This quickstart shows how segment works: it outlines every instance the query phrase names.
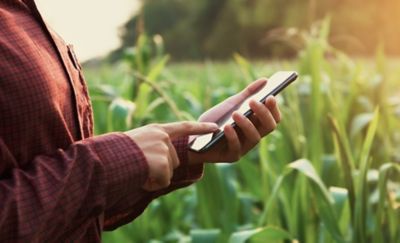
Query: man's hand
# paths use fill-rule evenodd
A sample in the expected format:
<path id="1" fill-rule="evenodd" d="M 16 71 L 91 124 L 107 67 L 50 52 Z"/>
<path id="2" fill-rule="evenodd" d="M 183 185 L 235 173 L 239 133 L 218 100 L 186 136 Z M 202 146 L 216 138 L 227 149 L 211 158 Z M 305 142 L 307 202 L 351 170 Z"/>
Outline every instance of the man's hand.
<path id="1" fill-rule="evenodd" d="M 152 124 L 125 132 L 130 138 L 134 140 L 139 147 L 143 152 L 147 160 L 149 168 L 149 177 L 142 189 L 149 191 L 155 191 L 164 188 L 168 186 L 173 175 L 173 170 L 179 166 L 179 159 L 175 149 L 171 142 L 173 138 L 191 135 L 198 135 L 213 132 L 219 129 L 215 123 L 183 122 L 176 122 L 178 123 L 160 124 Z"/>
<path id="2" fill-rule="evenodd" d="M 203 153 L 197 153 L 189 151 L 189 163 L 212 162 L 233 162 L 238 160 L 251 149 L 258 144 L 261 138 L 273 131 L 275 129 L 281 118 L 280 112 L 274 97 L 268 97 L 264 104 L 257 101 L 253 100 L 249 104 L 254 113 L 249 119 L 234 111 L 233 118 L 237 125 L 237 129 L 232 128 L 232 126 L 228 125 L 224 127 L 225 139 L 221 141 L 209 150 Z M 260 79 L 251 84 L 241 92 L 229 98 L 203 114 L 198 120 L 202 122 L 216 122 L 222 117 L 239 104 L 258 91 L 266 84 L 267 79 Z"/>

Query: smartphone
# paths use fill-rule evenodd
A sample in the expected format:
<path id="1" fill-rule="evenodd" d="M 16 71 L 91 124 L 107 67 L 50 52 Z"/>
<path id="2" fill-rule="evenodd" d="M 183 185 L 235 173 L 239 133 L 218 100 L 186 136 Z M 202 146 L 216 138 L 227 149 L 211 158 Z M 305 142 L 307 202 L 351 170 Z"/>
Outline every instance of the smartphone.
<path id="1" fill-rule="evenodd" d="M 253 113 L 249 106 L 250 99 L 255 99 L 262 103 L 266 100 L 268 96 L 276 95 L 291 83 L 297 79 L 298 75 L 295 71 L 279 71 L 270 77 L 266 85 L 256 93 L 249 97 L 229 112 L 217 122 L 220 129 L 218 132 L 201 135 L 197 137 L 191 142 L 189 146 L 190 150 L 197 152 L 203 152 L 209 149 L 218 142 L 224 137 L 223 127 L 229 124 L 234 127 L 236 127 L 235 121 L 234 123 L 232 116 L 234 111 L 238 111 L 243 114 L 247 117 L 250 117 Z"/>

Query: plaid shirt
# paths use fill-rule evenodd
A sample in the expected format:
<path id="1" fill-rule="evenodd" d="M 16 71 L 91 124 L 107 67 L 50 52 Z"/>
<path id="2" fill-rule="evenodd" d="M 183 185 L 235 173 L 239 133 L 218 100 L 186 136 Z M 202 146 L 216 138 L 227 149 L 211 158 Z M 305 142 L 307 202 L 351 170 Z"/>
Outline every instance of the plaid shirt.
<path id="1" fill-rule="evenodd" d="M 140 189 L 148 176 L 148 166 L 143 153 L 131 139 L 122 133 L 111 133 L 93 138 L 92 112 L 87 89 L 80 65 L 75 57 L 72 46 L 66 44 L 45 24 L 32 0 L 0 0 L 0 242 L 101 242 L 101 231 L 114 229 L 137 218 L 154 198 L 181 187 L 189 185 L 201 177 L 203 170 L 203 165 L 191 166 L 187 165 L 187 138 L 180 138 L 173 142 L 181 161 L 181 166 L 175 170 L 171 185 L 163 190 L 151 193 Z"/>

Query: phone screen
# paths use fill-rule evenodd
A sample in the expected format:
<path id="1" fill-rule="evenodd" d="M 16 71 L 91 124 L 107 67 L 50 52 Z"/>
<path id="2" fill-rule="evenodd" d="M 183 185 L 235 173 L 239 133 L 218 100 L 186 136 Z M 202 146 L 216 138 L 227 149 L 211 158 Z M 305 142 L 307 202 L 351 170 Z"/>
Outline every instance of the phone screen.
<path id="1" fill-rule="evenodd" d="M 217 123 L 221 130 L 223 130 L 224 126 L 229 125 L 236 126 L 232 117 L 233 112 L 236 111 L 248 117 L 252 114 L 252 112 L 249 106 L 249 102 L 253 99 L 264 102 L 268 96 L 272 95 L 276 95 L 288 85 L 292 82 L 297 79 L 297 73 L 292 71 L 280 71 L 271 76 L 268 80 L 267 84 L 261 89 L 256 93 L 249 97 L 240 104 L 238 104 L 237 109 L 233 109 L 217 122 Z M 194 151 L 201 152 L 206 150 L 221 139 L 224 136 L 223 131 L 221 131 L 215 133 L 211 133 L 199 136 L 193 141 L 189 147 Z"/>

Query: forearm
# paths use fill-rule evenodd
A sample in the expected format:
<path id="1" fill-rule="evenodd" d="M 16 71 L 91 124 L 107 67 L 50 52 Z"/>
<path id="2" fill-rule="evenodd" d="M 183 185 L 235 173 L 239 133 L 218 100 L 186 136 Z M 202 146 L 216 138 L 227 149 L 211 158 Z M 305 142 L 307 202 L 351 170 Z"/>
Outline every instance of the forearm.
<path id="1" fill-rule="evenodd" d="M 21 241 L 25 239 L 31 241 L 44 241 L 51 239 L 55 241 L 63 236 L 67 232 L 73 228 L 84 224 L 89 220 L 93 220 L 117 202 L 122 198 L 140 189 L 147 175 L 146 161 L 134 159 L 141 156 L 140 151 L 135 148 L 135 144 L 124 135 L 116 133 L 89 139 L 73 144 L 67 150 L 59 150 L 50 156 L 42 155 L 35 157 L 27 168 L 19 168 L 12 170 L 8 177 L 0 179 L 0 235 L 1 241 Z M 134 200 L 140 200 L 138 195 Z"/>

